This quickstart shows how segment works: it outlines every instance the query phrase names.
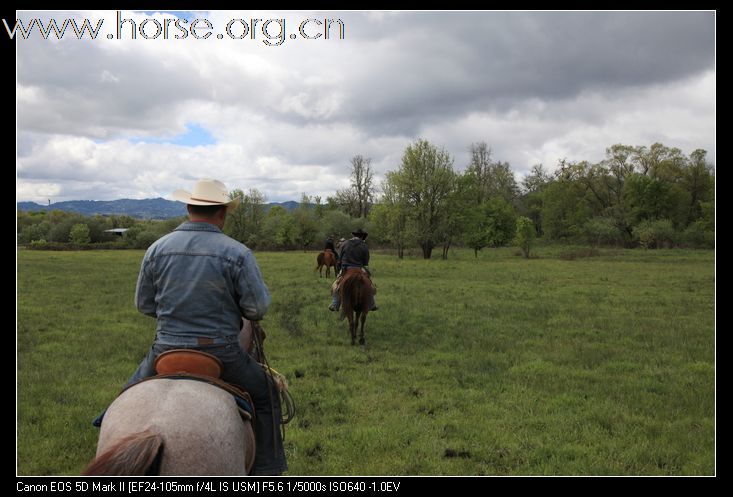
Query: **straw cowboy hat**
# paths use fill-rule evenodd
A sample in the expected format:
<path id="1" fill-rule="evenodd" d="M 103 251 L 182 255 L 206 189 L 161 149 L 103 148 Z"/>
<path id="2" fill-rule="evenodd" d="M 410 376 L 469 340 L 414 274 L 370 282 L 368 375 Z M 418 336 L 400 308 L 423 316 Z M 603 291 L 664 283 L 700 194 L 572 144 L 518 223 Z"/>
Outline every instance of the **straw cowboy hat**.
<path id="1" fill-rule="evenodd" d="M 177 190 L 172 193 L 173 199 L 192 205 L 208 206 L 219 205 L 227 205 L 227 210 L 230 211 L 236 208 L 242 200 L 241 195 L 230 200 L 228 191 L 225 185 L 220 181 L 212 179 L 199 179 L 195 185 L 192 193 L 184 190 Z"/>

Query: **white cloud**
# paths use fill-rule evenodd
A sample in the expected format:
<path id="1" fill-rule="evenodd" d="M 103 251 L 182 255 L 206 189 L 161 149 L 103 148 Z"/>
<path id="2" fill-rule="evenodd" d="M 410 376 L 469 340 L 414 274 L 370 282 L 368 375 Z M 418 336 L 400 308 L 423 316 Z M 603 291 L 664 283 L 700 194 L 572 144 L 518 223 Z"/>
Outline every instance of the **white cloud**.
<path id="1" fill-rule="evenodd" d="M 250 27 L 253 19 L 284 18 L 287 31 L 282 46 L 266 46 L 260 21 L 244 40 L 153 39 L 77 41 L 19 40 L 16 94 L 18 137 L 18 199 L 39 200 L 51 194 L 58 199 L 96 199 L 165 197 L 176 188 L 188 188 L 198 176 L 218 176 L 233 188 L 259 188 L 271 201 L 298 200 L 302 192 L 325 197 L 348 185 L 349 160 L 357 153 L 372 158 L 378 179 L 399 166 L 404 147 L 419 136 L 447 149 L 463 169 L 471 142 L 487 141 L 497 159 L 509 162 L 520 175 L 539 161 L 551 169 L 559 160 L 602 160 L 606 147 L 616 143 L 648 146 L 657 141 L 689 152 L 705 147 L 715 162 L 714 12 L 665 13 L 327 12 L 253 12 L 245 19 Z M 290 39 L 304 19 L 340 18 L 346 26 L 346 39 Z M 195 123 L 215 137 L 214 145 L 190 147 L 161 143 L 185 132 L 189 123 Z M 190 12 L 185 19 L 207 18 L 218 34 L 237 12 Z M 151 18 L 173 30 L 173 13 L 122 13 L 138 25 Z M 115 12 L 75 12 L 76 19 L 105 17 L 105 29 L 115 27 Z M 59 20 L 72 14 L 56 12 L 42 16 Z M 26 20 L 41 15 L 23 12 Z M 150 143 L 132 143 L 148 136 Z"/>

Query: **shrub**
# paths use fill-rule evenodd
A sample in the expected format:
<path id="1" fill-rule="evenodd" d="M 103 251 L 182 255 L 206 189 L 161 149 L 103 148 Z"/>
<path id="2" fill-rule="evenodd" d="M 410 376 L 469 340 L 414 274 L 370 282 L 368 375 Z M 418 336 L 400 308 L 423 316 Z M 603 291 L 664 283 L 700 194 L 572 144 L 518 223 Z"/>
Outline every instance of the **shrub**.
<path id="1" fill-rule="evenodd" d="M 600 246 L 602 244 L 616 244 L 622 236 L 620 229 L 616 225 L 612 218 L 596 217 L 587 221 L 584 226 L 584 233 L 590 245 L 594 247 Z"/>
<path id="2" fill-rule="evenodd" d="M 674 243 L 675 235 L 675 231 L 671 221 L 667 219 L 661 219 L 659 220 L 650 220 L 642 222 L 633 229 L 634 238 L 638 240 L 640 246 L 644 248 L 651 249 L 661 248 L 665 247 L 670 248 Z"/>

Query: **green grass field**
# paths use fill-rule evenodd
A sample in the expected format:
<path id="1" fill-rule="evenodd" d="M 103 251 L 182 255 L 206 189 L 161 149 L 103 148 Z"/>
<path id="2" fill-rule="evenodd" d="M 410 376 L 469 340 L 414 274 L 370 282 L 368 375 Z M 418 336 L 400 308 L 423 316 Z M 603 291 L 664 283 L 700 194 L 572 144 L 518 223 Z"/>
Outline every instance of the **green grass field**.
<path id="1" fill-rule="evenodd" d="M 476 261 L 470 251 L 451 252 L 451 260 L 398 259 L 392 255 L 372 254 L 372 266 L 380 309 L 366 320 L 366 347 L 351 347 L 346 325 L 328 311 L 330 281 L 314 273 L 316 252 L 256 253 L 274 302 L 264 324 L 268 334 L 266 346 L 271 366 L 288 376 L 298 415 L 285 429 L 290 475 L 710 475 L 715 473 L 715 272 L 713 251 L 659 250 L 602 250 L 600 256 L 563 260 L 563 248 L 538 249 L 539 258 L 527 260 L 514 255 L 514 249 L 483 250 Z M 115 397 L 153 341 L 155 323 L 135 311 L 132 296 L 143 251 L 42 252 L 18 251 L 17 342 L 17 472 L 21 475 L 76 475 L 93 456 L 98 432 L 89 421 Z"/>

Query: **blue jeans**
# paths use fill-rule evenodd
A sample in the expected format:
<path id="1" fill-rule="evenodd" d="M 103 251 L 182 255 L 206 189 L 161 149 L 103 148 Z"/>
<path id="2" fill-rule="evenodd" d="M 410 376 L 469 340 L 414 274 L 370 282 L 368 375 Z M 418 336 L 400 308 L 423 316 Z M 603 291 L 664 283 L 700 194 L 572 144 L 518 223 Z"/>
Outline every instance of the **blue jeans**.
<path id="1" fill-rule="evenodd" d="M 256 414 L 254 424 L 254 430 L 256 442 L 256 455 L 250 474 L 255 475 L 278 475 L 287 470 L 287 466 L 280 428 L 281 415 L 280 394 L 270 377 L 256 361 L 242 350 L 237 342 L 225 344 L 191 347 L 213 355 L 220 359 L 224 365 L 222 376 L 223 380 L 243 387 L 250 395 L 255 405 Z M 170 345 L 163 345 L 155 342 L 126 385 L 126 387 L 144 378 L 155 375 L 154 362 L 156 357 L 167 350 L 186 347 Z"/>

